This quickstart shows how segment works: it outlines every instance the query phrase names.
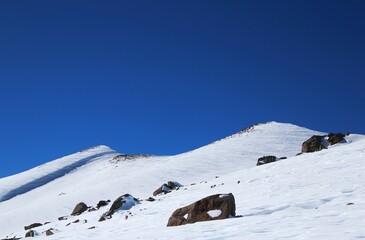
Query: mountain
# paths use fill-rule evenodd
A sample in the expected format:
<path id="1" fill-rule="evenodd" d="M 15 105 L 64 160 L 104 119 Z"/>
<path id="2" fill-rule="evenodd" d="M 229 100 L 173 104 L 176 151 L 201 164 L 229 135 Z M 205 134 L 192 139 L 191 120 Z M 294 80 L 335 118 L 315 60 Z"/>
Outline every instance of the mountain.
<path id="1" fill-rule="evenodd" d="M 39 234 L 38 239 L 196 239 L 353 239 L 365 237 L 364 221 L 365 213 L 365 188 L 364 184 L 365 136 L 354 134 L 347 135 L 344 141 L 317 152 L 298 155 L 301 151 L 302 143 L 313 135 L 325 134 L 289 124 L 271 122 L 252 126 L 233 135 L 192 151 L 174 156 L 133 155 L 121 154 L 105 146 L 98 146 L 58 159 L 16 175 L 0 179 L 0 238 L 25 237 L 24 226 L 34 223 L 50 223 L 33 229 Z M 207 196 L 217 194 L 233 193 L 236 204 L 236 214 L 242 217 L 206 222 L 202 222 L 175 227 L 166 227 L 167 221 L 175 209 L 187 205 Z M 101 200 L 113 200 L 126 193 L 141 200 L 139 204 L 118 212 L 112 218 L 102 222 L 97 221 L 109 207 L 101 207 L 98 211 L 86 212 L 78 216 L 69 216 L 77 203 L 84 202 L 89 206 L 94 206 Z M 184 185 L 169 194 L 156 196 L 154 202 L 145 201 L 160 185 L 172 180 Z M 272 155 L 288 159 L 256 167 L 258 157 Z M 55 235 L 47 236 L 42 233 L 51 227 Z M 60 216 L 67 216 L 67 220 L 59 221 Z"/>

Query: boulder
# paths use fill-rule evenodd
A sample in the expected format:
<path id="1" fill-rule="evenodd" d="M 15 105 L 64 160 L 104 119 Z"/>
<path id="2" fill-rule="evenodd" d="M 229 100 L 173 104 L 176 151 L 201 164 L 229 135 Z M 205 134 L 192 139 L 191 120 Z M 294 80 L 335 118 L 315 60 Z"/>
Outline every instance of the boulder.
<path id="1" fill-rule="evenodd" d="M 24 228 L 25 230 L 29 230 L 36 227 L 38 227 L 44 225 L 40 223 L 34 223 L 32 224 L 28 225 L 30 226 L 25 226 Z"/>
<path id="2" fill-rule="evenodd" d="M 70 214 L 73 216 L 79 215 L 86 211 L 88 208 L 88 206 L 83 202 L 81 202 L 77 204 L 74 209 L 72 213 Z"/>
<path id="3" fill-rule="evenodd" d="M 228 194 L 218 194 L 209 196 L 187 206 L 175 210 L 171 216 L 168 221 L 167 226 L 176 226 L 198 222 L 203 221 L 208 221 L 213 220 L 224 219 L 235 216 L 235 200 L 233 195 L 230 193 Z"/>
<path id="4" fill-rule="evenodd" d="M 277 159 L 277 157 L 275 156 L 264 156 L 259 158 L 257 163 L 256 165 L 258 166 L 269 163 L 275 162 Z"/>
<path id="5" fill-rule="evenodd" d="M 106 200 L 100 200 L 97 204 L 96 208 L 99 209 L 101 207 L 108 205 L 108 203 L 111 201 L 109 200 L 104 201 Z"/>
<path id="6" fill-rule="evenodd" d="M 169 183 L 164 183 L 163 185 L 153 192 L 153 196 L 156 196 L 163 193 L 164 194 L 170 193 L 173 190 L 178 190 L 182 185 L 180 183 L 172 181 L 167 182 Z"/>
<path id="7" fill-rule="evenodd" d="M 52 232 L 53 228 L 49 228 L 51 229 L 46 230 L 45 234 L 47 235 L 45 236 L 49 236 L 54 235 L 53 230 Z"/>
<path id="8" fill-rule="evenodd" d="M 60 221 L 67 220 L 68 219 L 67 216 L 60 216 L 62 217 L 58 217 L 59 222 Z"/>
<path id="9" fill-rule="evenodd" d="M 107 219 L 111 218 L 114 213 L 119 210 L 128 210 L 139 203 L 139 200 L 133 197 L 132 195 L 128 194 L 124 194 L 116 199 L 113 203 L 109 210 L 100 217 L 99 221 L 103 221 Z"/>
<path id="10" fill-rule="evenodd" d="M 326 144 L 324 138 L 326 137 L 324 136 L 315 135 L 313 136 L 304 142 L 303 141 L 302 148 L 302 153 L 306 153 L 319 151 L 326 148 Z"/>
<path id="11" fill-rule="evenodd" d="M 328 140 L 329 145 L 333 145 L 344 141 L 345 139 L 343 138 L 347 135 L 340 133 L 330 133 L 328 134 L 328 138 L 327 142 Z"/>
<path id="12" fill-rule="evenodd" d="M 33 230 L 28 231 L 25 235 L 25 238 L 30 237 L 35 237 L 36 236 L 36 232 Z"/>

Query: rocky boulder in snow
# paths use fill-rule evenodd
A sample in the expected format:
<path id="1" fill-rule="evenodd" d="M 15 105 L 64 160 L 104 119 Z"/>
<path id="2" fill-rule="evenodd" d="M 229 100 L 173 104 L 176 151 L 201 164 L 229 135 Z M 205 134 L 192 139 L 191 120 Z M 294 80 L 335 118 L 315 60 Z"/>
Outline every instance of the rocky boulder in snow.
<path id="1" fill-rule="evenodd" d="M 209 196 L 198 201 L 194 203 L 179 209 L 175 210 L 171 216 L 168 221 L 167 226 L 177 226 L 192 223 L 203 221 L 208 221 L 212 220 L 225 219 L 231 216 L 235 216 L 235 200 L 233 195 L 231 193 L 227 194 L 218 194 Z"/>
<path id="2" fill-rule="evenodd" d="M 329 133 L 328 136 L 328 140 L 327 140 L 329 144 L 329 145 L 333 145 L 344 141 L 344 137 L 347 135 L 340 133 Z"/>
<path id="3" fill-rule="evenodd" d="M 53 228 L 51 228 L 45 231 L 45 235 L 48 236 L 54 235 L 53 230 Z"/>
<path id="4" fill-rule="evenodd" d="M 88 208 L 88 206 L 83 202 L 81 202 L 77 204 L 74 209 L 72 213 L 71 214 L 72 216 L 76 216 L 81 214 L 87 210 Z"/>
<path id="5" fill-rule="evenodd" d="M 28 231 L 25 235 L 25 238 L 30 237 L 35 237 L 36 236 L 36 232 L 33 230 Z"/>
<path id="6" fill-rule="evenodd" d="M 32 224 L 28 225 L 30 226 L 25 226 L 24 228 L 25 230 L 29 230 L 36 227 L 42 226 L 42 224 L 40 223 L 34 223 Z"/>
<path id="7" fill-rule="evenodd" d="M 135 198 L 131 195 L 130 194 L 126 194 L 119 197 L 115 200 L 110 208 L 107 212 L 103 214 L 99 220 L 99 221 L 103 221 L 109 218 L 111 218 L 114 213 L 119 210 L 128 210 L 139 203 L 139 200 Z"/>
<path id="8" fill-rule="evenodd" d="M 109 204 L 110 200 L 105 200 L 107 201 L 103 200 L 101 200 L 97 203 L 96 208 L 99 209 L 101 207 L 105 206 Z"/>
<path id="9" fill-rule="evenodd" d="M 166 185 L 166 183 L 164 184 L 159 188 L 153 192 L 153 196 L 156 196 L 163 193 L 164 194 L 170 193 L 173 190 L 178 190 L 182 185 L 180 183 L 172 181 L 169 181 Z"/>
<path id="10" fill-rule="evenodd" d="M 306 153 L 319 151 L 326 148 L 324 137 L 326 136 L 321 136 L 315 135 L 313 136 L 307 140 L 302 144 L 302 153 Z"/>
<path id="11" fill-rule="evenodd" d="M 275 156 L 264 156 L 259 158 L 257 164 L 255 165 L 259 166 L 264 164 L 271 163 L 277 161 L 277 157 Z"/>

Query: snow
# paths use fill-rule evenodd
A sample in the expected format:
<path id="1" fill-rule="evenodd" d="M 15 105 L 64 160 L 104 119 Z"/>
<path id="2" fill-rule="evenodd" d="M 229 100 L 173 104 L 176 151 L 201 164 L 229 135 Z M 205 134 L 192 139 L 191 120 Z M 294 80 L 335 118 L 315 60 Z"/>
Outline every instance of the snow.
<path id="1" fill-rule="evenodd" d="M 322 151 L 294 156 L 301 151 L 301 144 L 311 136 L 323 134 L 293 125 L 273 122 L 265 124 L 258 125 L 245 132 L 241 132 L 193 151 L 174 156 L 139 158 L 134 161 L 109 162 L 118 153 L 105 146 L 98 147 L 53 161 L 31 170 L 9 177 L 0 179 L 0 238 L 16 236 L 24 237 L 24 226 L 36 222 L 52 222 L 34 229 L 40 234 L 35 239 L 118 239 L 122 236 L 127 239 L 305 239 L 356 239 L 365 238 L 365 174 L 365 136 L 353 134 L 346 137 L 346 143 L 336 144 Z M 236 202 L 236 214 L 243 216 L 217 221 L 202 222 L 176 227 L 166 228 L 167 220 L 176 209 L 188 205 L 209 195 L 230 193 L 234 195 Z M 66 221 L 58 221 L 57 217 L 69 215 L 76 204 L 82 201 L 93 207 L 99 200 L 109 199 L 113 202 L 116 198 L 127 193 L 141 199 L 140 204 L 131 204 L 115 213 L 112 218 L 102 222 L 97 221 L 110 205 L 93 212 L 86 212 L 79 216 L 70 216 Z M 142 201 L 151 195 L 162 184 L 171 180 L 180 182 L 184 186 L 168 194 L 157 196 L 154 202 Z M 286 156 L 285 160 L 256 167 L 257 159 L 265 155 Z M 56 230 L 54 236 L 46 236 L 42 233 L 51 227 Z M 77 218 L 81 221 L 73 223 Z"/>
<path id="2" fill-rule="evenodd" d="M 220 216 L 222 212 L 222 211 L 218 209 L 219 210 L 211 210 L 207 212 L 210 217 L 215 218 Z"/>

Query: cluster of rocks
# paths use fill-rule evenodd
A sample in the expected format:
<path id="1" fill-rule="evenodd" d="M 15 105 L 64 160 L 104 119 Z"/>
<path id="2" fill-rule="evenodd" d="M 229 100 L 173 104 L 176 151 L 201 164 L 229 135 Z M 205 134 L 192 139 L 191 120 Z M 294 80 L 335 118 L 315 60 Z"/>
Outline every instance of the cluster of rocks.
<path id="1" fill-rule="evenodd" d="M 310 138 L 304 142 L 303 141 L 301 153 L 297 154 L 298 155 L 299 155 L 303 153 L 309 153 L 323 150 L 328 148 L 328 146 L 334 145 L 334 144 L 346 142 L 345 137 L 349 135 L 349 133 L 345 134 L 341 133 L 330 133 L 326 135 L 315 135 Z M 275 162 L 279 160 L 286 159 L 286 157 L 282 157 L 278 158 L 275 156 L 270 156 L 264 156 L 259 158 L 256 165 L 258 166 L 269 163 Z"/>
<path id="2" fill-rule="evenodd" d="M 339 133 L 330 133 L 326 135 L 315 135 L 310 138 L 303 143 L 302 145 L 302 149 L 301 153 L 307 153 L 319 151 L 323 150 L 328 148 L 328 146 L 343 142 L 345 142 L 345 137 L 349 135 L 347 132 L 347 134 Z"/>
<path id="3" fill-rule="evenodd" d="M 116 163 L 120 161 L 124 161 L 133 160 L 139 158 L 145 158 L 150 157 L 153 155 L 143 154 L 119 154 L 112 158 L 113 159 L 109 162 Z"/>
<path id="4" fill-rule="evenodd" d="M 168 221 L 167 226 L 176 226 L 203 221 L 217 220 L 236 216 L 235 209 L 235 200 L 232 194 L 218 194 L 209 196 L 189 205 L 174 211 Z M 113 214 L 119 210 L 128 210 L 141 202 L 138 199 L 129 194 L 124 194 L 116 199 L 111 205 L 108 211 L 102 214 L 99 220 L 100 222 L 112 218 Z M 88 206 L 83 202 L 77 203 L 70 215 L 71 216 L 78 216 L 86 212 L 95 211 L 108 205 L 112 201 L 108 200 L 100 200 L 95 207 Z M 155 196 L 169 193 L 173 190 L 178 190 L 182 186 L 179 182 L 169 181 L 156 190 L 153 194 Z M 29 230 L 25 235 L 25 237 L 34 237 L 41 234 L 33 229 L 49 223 L 49 222 L 44 224 L 38 223 L 34 223 L 24 227 L 25 230 Z M 53 228 L 50 228 L 43 232 L 44 235 L 49 236 L 54 235 L 55 232 Z M 60 221 L 68 220 L 68 216 L 62 216 L 57 219 Z M 145 201 L 154 201 L 154 198 L 150 197 Z M 77 219 L 71 223 L 77 223 L 81 221 Z M 94 226 L 87 228 L 92 230 L 96 227 Z M 71 222 L 65 225 L 70 226 Z M 127 220 L 128 215 L 124 216 Z M 12 238 L 16 240 L 21 238 Z M 88 222 L 84 219 L 84 223 Z"/>

